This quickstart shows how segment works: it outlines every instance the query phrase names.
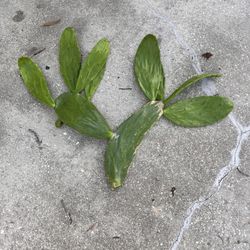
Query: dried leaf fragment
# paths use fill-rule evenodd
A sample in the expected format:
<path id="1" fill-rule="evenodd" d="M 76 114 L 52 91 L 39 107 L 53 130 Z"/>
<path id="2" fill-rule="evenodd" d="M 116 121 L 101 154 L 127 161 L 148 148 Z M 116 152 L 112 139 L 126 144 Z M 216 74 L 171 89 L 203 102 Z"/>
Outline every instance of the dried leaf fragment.
<path id="1" fill-rule="evenodd" d="M 207 60 L 211 58 L 213 55 L 212 53 L 208 52 L 204 53 L 203 52 L 202 57 L 205 58 Z"/>
<path id="2" fill-rule="evenodd" d="M 61 19 L 57 19 L 55 20 L 51 20 L 46 22 L 41 25 L 42 27 L 46 27 L 53 26 L 57 24 L 61 21 Z"/>

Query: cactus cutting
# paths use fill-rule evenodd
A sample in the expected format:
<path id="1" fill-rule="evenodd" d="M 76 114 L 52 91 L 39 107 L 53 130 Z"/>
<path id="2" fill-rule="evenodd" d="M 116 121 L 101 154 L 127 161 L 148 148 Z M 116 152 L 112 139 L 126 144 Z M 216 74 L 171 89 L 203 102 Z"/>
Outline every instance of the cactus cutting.
<path id="1" fill-rule="evenodd" d="M 189 87 L 206 78 L 216 78 L 222 75 L 215 73 L 207 73 L 194 76 L 189 79 L 182 84 L 169 96 L 165 97 L 165 77 L 160 55 L 160 51 L 156 37 L 150 34 L 144 37 L 139 46 L 136 53 L 134 63 L 134 72 L 138 85 L 148 100 L 148 102 L 118 126 L 118 128 L 113 130 L 105 118 L 93 103 L 92 98 L 98 87 L 103 77 L 110 49 L 108 40 L 104 38 L 100 40 L 90 52 L 85 60 L 82 60 L 80 49 L 78 45 L 76 31 L 72 28 L 68 27 L 62 33 L 59 44 L 59 63 L 61 75 L 68 89 L 68 92 L 63 93 L 56 98 L 53 98 L 49 90 L 46 79 L 38 65 L 29 58 L 24 56 L 19 58 L 18 63 L 20 74 L 26 87 L 31 95 L 40 102 L 49 107 L 54 109 L 57 116 L 56 126 L 60 128 L 63 123 L 81 134 L 100 139 L 108 140 L 105 155 L 104 165 L 105 171 L 108 181 L 113 189 L 117 188 L 123 185 L 137 149 L 146 134 L 150 129 L 162 116 L 167 120 L 176 125 L 183 127 L 199 127 L 213 124 L 221 120 L 227 116 L 233 108 L 233 104 L 231 100 L 226 97 L 218 96 L 200 96 L 182 100 L 174 101 L 177 96 Z"/>

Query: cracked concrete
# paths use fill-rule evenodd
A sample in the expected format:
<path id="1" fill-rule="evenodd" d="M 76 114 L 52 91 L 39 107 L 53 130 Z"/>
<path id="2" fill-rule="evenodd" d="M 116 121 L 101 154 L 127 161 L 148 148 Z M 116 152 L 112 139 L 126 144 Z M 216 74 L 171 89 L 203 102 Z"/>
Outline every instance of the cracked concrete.
<path id="1" fill-rule="evenodd" d="M 249 249 L 249 213 L 250 209 L 249 190 L 249 137 L 250 133 L 249 90 L 250 51 L 249 40 L 249 1 L 197 0 L 164 1 L 160 0 L 113 1 L 109 0 L 61 1 L 57 0 L 13 1 L 2 0 L 0 4 L 1 45 L 0 54 L 2 61 L 0 68 L 1 82 L 0 103 L 1 107 L 0 146 L 0 249 Z M 135 83 L 132 67 L 136 49 L 144 34 L 155 33 L 159 39 L 168 93 L 188 77 L 197 73 L 213 71 L 223 73 L 224 77 L 215 81 L 206 81 L 184 93 L 182 97 L 218 93 L 232 98 L 235 104 L 234 112 L 222 122 L 205 128 L 186 129 L 175 126 L 162 119 L 148 134 L 139 149 L 124 187 L 114 192 L 108 188 L 103 169 L 103 155 L 106 143 L 79 135 L 67 127 L 59 129 L 54 128 L 55 114 L 35 101 L 27 93 L 18 74 L 16 62 L 19 55 L 41 51 L 32 58 L 42 67 L 54 96 L 65 90 L 58 71 L 57 50 L 59 36 L 65 26 L 72 26 L 76 28 L 82 53 L 86 55 L 98 39 L 106 37 L 111 41 L 111 53 L 104 78 L 94 98 L 95 103 L 114 128 L 146 101 Z M 60 19 L 59 23 L 50 27 L 40 27 L 43 23 Z M 200 56 L 207 51 L 214 55 L 208 61 Z"/>
<path id="2" fill-rule="evenodd" d="M 250 239 L 250 224 L 249 220 L 250 216 L 249 205 L 249 184 L 249 178 L 238 174 L 237 172 L 233 172 L 224 182 L 221 190 L 210 199 L 203 208 L 203 209 L 197 212 L 193 219 L 189 229 L 185 235 L 180 245 L 179 249 L 249 249 Z"/>

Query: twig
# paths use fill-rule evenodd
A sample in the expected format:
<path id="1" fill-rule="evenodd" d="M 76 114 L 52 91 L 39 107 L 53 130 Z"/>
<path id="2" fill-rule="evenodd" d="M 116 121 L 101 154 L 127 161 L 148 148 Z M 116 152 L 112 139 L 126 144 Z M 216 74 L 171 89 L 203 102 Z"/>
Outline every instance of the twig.
<path id="1" fill-rule="evenodd" d="M 41 49 L 36 51 L 30 56 L 35 56 L 39 54 L 45 50 L 47 48 L 43 48 Z"/>
<path id="2" fill-rule="evenodd" d="M 63 200 L 62 198 L 61 201 L 60 201 L 66 215 L 67 215 L 69 222 L 70 226 L 71 225 L 73 221 L 71 215 L 71 214 L 67 209 Z"/>
<path id="3" fill-rule="evenodd" d="M 128 88 L 119 88 L 119 90 L 132 90 L 132 88 L 130 87 L 126 87 Z"/>
<path id="4" fill-rule="evenodd" d="M 27 51 L 26 54 L 27 56 L 32 57 L 37 55 L 44 51 L 46 48 L 41 48 L 33 47 Z"/>
<path id="5" fill-rule="evenodd" d="M 96 222 L 90 226 L 86 231 L 86 232 L 93 231 L 93 229 L 97 226 L 97 222 Z"/>
<path id="6" fill-rule="evenodd" d="M 36 131 L 32 130 L 33 129 L 28 129 L 29 132 L 34 135 L 35 139 L 35 141 L 38 145 L 40 147 L 42 143 L 42 141 L 39 137 L 39 136 Z"/>
<path id="7" fill-rule="evenodd" d="M 250 177 L 250 175 L 247 174 L 243 172 L 237 167 L 238 168 L 236 168 L 238 172 L 244 176 L 249 177 Z"/>

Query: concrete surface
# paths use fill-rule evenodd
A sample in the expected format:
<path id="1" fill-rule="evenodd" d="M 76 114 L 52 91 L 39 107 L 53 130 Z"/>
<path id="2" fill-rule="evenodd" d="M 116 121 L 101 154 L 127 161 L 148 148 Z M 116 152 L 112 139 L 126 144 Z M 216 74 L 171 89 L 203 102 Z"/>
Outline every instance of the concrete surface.
<path id="1" fill-rule="evenodd" d="M 0 249 L 183 249 L 250 249 L 250 156 L 249 151 L 250 109 L 250 2 L 246 0 L 160 0 L 156 1 L 148 0 L 121 1 L 115 0 L 39 0 L 35 1 L 21 0 L 0 0 L 0 77 L 1 81 L 0 102 Z M 23 54 L 31 54 L 39 50 L 46 49 L 33 58 L 43 69 L 55 97 L 65 89 L 59 74 L 57 57 L 58 41 L 61 32 L 67 26 L 75 26 L 84 57 L 100 38 L 107 37 L 111 42 L 111 53 L 104 78 L 93 100 L 114 128 L 147 101 L 135 84 L 132 67 L 136 48 L 143 37 L 148 33 L 155 33 L 159 38 L 166 79 L 168 93 L 187 78 L 197 73 L 214 71 L 223 73 L 224 77 L 216 82 L 206 81 L 182 95 L 189 96 L 219 93 L 232 98 L 235 104 L 234 113 L 222 122 L 205 128 L 187 129 L 174 126 L 162 119 L 147 135 L 138 152 L 124 187 L 116 191 L 110 191 L 104 176 L 103 157 L 106 142 L 83 137 L 66 127 L 59 129 L 54 128 L 55 114 L 32 99 L 24 88 L 17 69 L 17 58 Z M 60 19 L 60 23 L 50 27 L 40 27 L 45 22 Z M 207 51 L 214 54 L 207 62 L 201 55 Z M 35 131 L 42 142 L 37 141 L 31 130 Z M 121 87 L 131 87 L 133 90 L 120 90 Z M 72 222 L 66 212 L 71 214 Z"/>

